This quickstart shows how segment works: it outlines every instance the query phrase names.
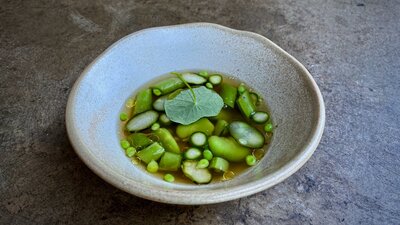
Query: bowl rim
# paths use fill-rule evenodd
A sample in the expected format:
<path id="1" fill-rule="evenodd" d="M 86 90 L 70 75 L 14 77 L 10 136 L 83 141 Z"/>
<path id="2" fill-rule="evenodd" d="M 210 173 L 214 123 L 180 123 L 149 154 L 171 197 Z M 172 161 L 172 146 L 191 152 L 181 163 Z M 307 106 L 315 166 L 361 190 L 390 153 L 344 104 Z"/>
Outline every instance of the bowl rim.
<path id="1" fill-rule="evenodd" d="M 131 194 L 147 199 L 159 202 L 172 204 L 191 205 L 209 204 L 229 201 L 251 195 L 267 189 L 281 182 L 290 176 L 298 170 L 305 164 L 315 151 L 321 139 L 325 124 L 325 109 L 323 97 L 315 81 L 309 72 L 300 62 L 277 45 L 264 36 L 252 32 L 234 29 L 224 26 L 212 23 L 197 22 L 182 24 L 147 28 L 128 34 L 111 45 L 92 61 L 83 71 L 75 82 L 69 95 L 66 108 L 66 114 L 65 118 L 67 134 L 74 150 L 82 161 L 97 175 L 107 182 L 120 189 Z M 196 194 L 192 191 L 173 190 L 167 189 L 156 189 L 163 193 L 156 196 L 151 192 L 145 191 L 147 186 L 143 184 L 135 185 L 129 184 L 122 175 L 113 171 L 105 169 L 105 165 L 96 159 L 88 152 L 77 134 L 73 116 L 74 106 L 78 89 L 81 82 L 94 65 L 105 55 L 122 42 L 127 39 L 136 35 L 153 30 L 157 30 L 181 28 L 195 28 L 197 27 L 210 27 L 231 33 L 233 35 L 242 35 L 252 38 L 273 48 L 295 63 L 305 76 L 310 88 L 317 99 L 317 124 L 313 128 L 308 142 L 291 161 L 276 171 L 258 180 L 248 183 L 232 187 L 228 190 L 224 189 L 212 190 L 202 190 Z M 207 198 L 208 193 L 212 192 L 213 198 Z"/>

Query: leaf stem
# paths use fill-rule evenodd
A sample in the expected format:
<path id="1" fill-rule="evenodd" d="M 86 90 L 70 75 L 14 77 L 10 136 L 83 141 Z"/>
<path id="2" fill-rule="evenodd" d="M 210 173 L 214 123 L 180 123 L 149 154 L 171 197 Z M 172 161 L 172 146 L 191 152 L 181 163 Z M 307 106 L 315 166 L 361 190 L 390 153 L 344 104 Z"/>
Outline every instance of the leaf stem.
<path id="1" fill-rule="evenodd" d="M 197 103 L 196 96 L 193 90 L 189 84 L 185 81 L 180 73 L 175 72 L 171 72 L 171 74 L 173 74 L 177 76 L 189 89 L 191 91 L 193 100 L 196 105 Z"/>

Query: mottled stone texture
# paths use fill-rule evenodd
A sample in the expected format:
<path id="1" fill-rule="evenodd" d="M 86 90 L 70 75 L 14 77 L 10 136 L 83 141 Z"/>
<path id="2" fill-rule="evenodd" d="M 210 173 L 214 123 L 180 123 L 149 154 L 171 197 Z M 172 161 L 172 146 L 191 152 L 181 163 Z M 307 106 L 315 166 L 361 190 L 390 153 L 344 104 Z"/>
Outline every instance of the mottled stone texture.
<path id="1" fill-rule="evenodd" d="M 0 0 L 0 224 L 237 224 L 400 224 L 400 146 L 399 141 L 400 127 L 400 2 L 395 0 L 375 1 L 370 0 L 302 1 L 255 0 L 185 1 L 134 1 L 112 0 L 80 1 L 76 0 L 42 1 Z M 87 64 L 112 43 L 127 34 L 148 27 L 198 21 L 211 22 L 259 33 L 269 38 L 297 58 L 310 70 L 320 87 L 325 100 L 327 119 L 325 132 L 320 145 L 313 156 L 302 169 L 282 183 L 261 193 L 232 202 L 203 206 L 179 206 L 156 203 L 135 197 L 121 191 L 106 183 L 90 171 L 77 157 L 67 139 L 64 118 L 67 97 L 72 85 Z"/>

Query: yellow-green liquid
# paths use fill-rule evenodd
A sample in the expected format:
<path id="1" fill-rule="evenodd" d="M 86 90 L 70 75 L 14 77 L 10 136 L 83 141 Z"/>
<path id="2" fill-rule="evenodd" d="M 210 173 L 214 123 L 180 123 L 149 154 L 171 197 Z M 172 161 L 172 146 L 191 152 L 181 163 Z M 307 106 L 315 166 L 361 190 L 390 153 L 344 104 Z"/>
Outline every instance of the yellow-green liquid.
<path id="1" fill-rule="evenodd" d="M 272 137 L 270 133 L 265 133 L 263 130 L 263 125 L 256 124 L 243 117 L 241 113 L 235 106 L 234 110 L 228 107 L 222 109 L 220 113 L 225 113 L 228 115 L 225 120 L 229 123 L 235 121 L 243 121 L 247 122 L 264 134 L 266 142 L 262 148 L 258 149 L 252 149 L 252 154 L 256 157 L 258 162 L 265 154 L 267 147 Z M 245 162 L 235 163 L 230 162 L 229 167 L 229 172 L 223 173 L 218 173 L 211 170 L 213 176 L 211 183 L 232 179 L 239 174 L 250 168 Z M 195 184 L 190 179 L 185 176 L 181 170 L 175 171 L 159 171 L 156 173 L 150 173 L 146 171 L 146 165 L 134 156 L 131 159 L 133 166 L 138 166 L 149 174 L 163 179 L 163 176 L 167 173 L 172 174 L 175 178 L 175 183 Z M 177 124 L 173 123 L 171 125 L 162 127 L 167 128 L 174 136 L 182 152 L 182 153 L 190 147 L 190 143 L 186 140 L 180 140 L 175 134 Z M 134 106 L 134 100 L 137 92 L 133 93 L 131 97 L 125 101 L 125 104 L 122 111 L 128 115 L 130 119 Z M 226 75 L 222 75 L 223 79 L 222 83 L 227 83 L 237 87 L 243 82 L 247 88 L 251 92 L 253 91 L 250 86 L 238 79 Z M 142 86 L 139 90 L 150 88 L 154 84 L 167 78 L 176 76 L 168 74 L 158 77 L 155 79 Z M 126 124 L 129 120 L 121 121 L 120 131 L 121 139 L 127 138 L 131 133 L 125 129 Z M 260 101 L 257 106 L 257 110 L 267 112 L 270 116 L 267 106 L 264 101 Z M 139 132 L 149 134 L 150 138 L 152 132 L 149 128 Z M 220 85 L 215 85 L 213 89 L 219 94 L 220 89 Z M 215 125 L 215 121 L 211 118 L 208 119 Z M 153 96 L 153 102 L 159 97 L 157 96 Z M 256 163 L 253 167 L 258 165 Z"/>

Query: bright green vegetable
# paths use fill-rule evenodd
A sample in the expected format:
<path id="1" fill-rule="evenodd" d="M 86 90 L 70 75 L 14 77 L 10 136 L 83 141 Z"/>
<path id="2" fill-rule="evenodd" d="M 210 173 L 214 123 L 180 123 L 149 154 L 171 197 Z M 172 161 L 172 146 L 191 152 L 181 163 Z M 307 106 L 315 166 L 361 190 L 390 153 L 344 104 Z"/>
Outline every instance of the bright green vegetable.
<path id="1" fill-rule="evenodd" d="M 158 114 L 156 111 L 150 110 L 136 115 L 127 123 L 126 128 L 128 131 L 133 132 L 139 131 L 148 128 L 154 123 L 156 122 L 158 118 Z"/>
<path id="2" fill-rule="evenodd" d="M 171 124 L 171 120 L 165 115 L 167 114 L 161 114 L 159 118 L 159 121 L 162 125 L 167 126 Z"/>
<path id="3" fill-rule="evenodd" d="M 160 170 L 171 171 L 176 171 L 180 168 L 181 164 L 182 156 L 179 154 L 169 152 L 165 152 L 161 158 L 160 161 L 159 166 Z"/>
<path id="4" fill-rule="evenodd" d="M 202 154 L 203 154 L 203 158 L 204 158 L 210 161 L 213 157 L 213 155 L 211 151 L 207 149 L 205 150 L 204 150 Z"/>
<path id="5" fill-rule="evenodd" d="M 215 156 L 221 157 L 231 162 L 239 162 L 244 161 L 245 157 L 250 154 L 250 149 L 241 145 L 238 143 L 231 137 L 226 138 L 226 137 L 211 136 L 208 140 L 210 150 L 211 150 L 215 158 Z"/>
<path id="6" fill-rule="evenodd" d="M 242 83 L 241 83 L 238 88 L 239 95 L 240 94 L 242 94 L 247 90 L 244 84 Z"/>
<path id="7" fill-rule="evenodd" d="M 207 118 L 203 118 L 201 119 L 188 125 L 178 125 L 176 129 L 176 133 L 178 137 L 182 139 L 190 137 L 193 133 L 198 132 L 202 132 L 208 136 L 210 136 L 214 130 L 214 126 Z"/>
<path id="8" fill-rule="evenodd" d="M 209 82 L 213 85 L 219 85 L 222 81 L 223 80 L 221 75 L 217 74 L 212 74 L 214 75 L 209 76 Z"/>
<path id="9" fill-rule="evenodd" d="M 211 181 L 212 177 L 211 173 L 210 172 L 207 168 L 200 169 L 196 168 L 197 164 L 197 161 L 191 160 L 187 160 L 183 162 L 182 167 L 182 171 L 186 177 L 187 177 L 196 183 L 201 184 L 209 183 Z"/>
<path id="10" fill-rule="evenodd" d="M 157 99 L 153 102 L 153 108 L 158 111 L 163 111 L 165 110 L 164 106 L 166 99 L 167 101 L 168 95 L 163 95 L 165 96 L 162 96 Z"/>
<path id="11" fill-rule="evenodd" d="M 123 121 L 127 120 L 128 118 L 127 114 L 125 113 L 121 113 L 120 116 L 120 120 Z"/>
<path id="12" fill-rule="evenodd" d="M 200 159 L 202 160 L 198 161 L 196 168 L 198 169 L 207 168 L 209 165 L 209 161 L 206 159 Z"/>
<path id="13" fill-rule="evenodd" d="M 164 95 L 172 92 L 180 88 L 183 88 L 185 85 L 182 80 L 176 77 L 173 77 L 163 80 L 152 86 L 153 90 L 153 94 L 154 94 L 157 96 Z"/>
<path id="14" fill-rule="evenodd" d="M 208 72 L 206 71 L 201 71 L 198 73 L 200 76 L 207 77 L 208 77 Z"/>
<path id="15" fill-rule="evenodd" d="M 251 166 L 255 165 L 257 160 L 255 156 L 251 155 L 247 155 L 245 161 L 246 159 L 246 164 L 250 166 Z"/>
<path id="16" fill-rule="evenodd" d="M 152 91 L 154 95 L 159 96 L 163 94 L 160 89 L 154 88 L 156 89 L 152 89 L 154 90 Z"/>
<path id="17" fill-rule="evenodd" d="M 269 132 L 268 133 L 273 131 L 273 125 L 270 123 L 266 123 L 268 124 L 265 124 L 264 128 L 265 132 Z"/>
<path id="18" fill-rule="evenodd" d="M 253 122 L 261 124 L 267 122 L 269 117 L 267 113 L 265 112 L 258 111 L 254 113 L 251 117 L 251 119 Z"/>
<path id="19" fill-rule="evenodd" d="M 128 149 L 126 148 L 130 147 L 130 143 L 126 140 L 124 139 L 120 141 L 120 144 L 123 149 Z"/>
<path id="20" fill-rule="evenodd" d="M 217 120 L 213 134 L 214 135 L 218 136 L 225 135 L 227 134 L 228 130 L 229 123 L 224 120 Z"/>
<path id="21" fill-rule="evenodd" d="M 220 94 L 225 104 L 232 108 L 234 108 L 235 102 L 237 95 L 237 88 L 229 84 L 223 83 L 221 86 L 221 90 Z"/>
<path id="22" fill-rule="evenodd" d="M 140 160 L 146 163 L 147 164 L 152 160 L 156 161 L 164 154 L 165 150 L 161 145 L 156 142 L 154 143 L 140 151 L 136 154 Z"/>
<path id="23" fill-rule="evenodd" d="M 229 168 L 229 162 L 223 158 L 219 157 L 214 157 L 211 161 L 210 165 L 209 166 L 210 169 L 214 169 L 217 172 L 227 172 Z"/>
<path id="24" fill-rule="evenodd" d="M 182 73 L 182 77 L 187 83 L 191 84 L 195 84 L 199 85 L 204 83 L 208 80 L 206 79 L 202 76 L 192 73 Z"/>
<path id="25" fill-rule="evenodd" d="M 158 163 L 154 160 L 151 160 L 148 164 L 146 169 L 147 169 L 148 172 L 152 173 L 156 173 L 158 171 L 159 167 Z"/>
<path id="26" fill-rule="evenodd" d="M 171 174 L 168 174 L 168 173 L 164 175 L 164 180 L 168 182 L 174 182 L 175 181 L 175 177 Z"/>
<path id="27" fill-rule="evenodd" d="M 151 130 L 154 131 L 159 129 L 160 128 L 160 124 L 159 123 L 155 123 L 151 126 Z"/>
<path id="28" fill-rule="evenodd" d="M 190 138 L 190 142 L 193 146 L 200 147 L 205 145 L 207 141 L 207 137 L 204 133 L 200 132 L 196 132 L 192 134 Z"/>
<path id="29" fill-rule="evenodd" d="M 208 89 L 202 86 L 189 90 L 185 90 L 181 92 L 174 98 L 166 101 L 164 105 L 166 114 L 171 121 L 181 124 L 187 125 L 192 123 L 204 117 L 215 116 L 219 113 L 224 104 L 222 98 L 214 91 Z"/>
<path id="30" fill-rule="evenodd" d="M 129 157 L 133 157 L 136 153 L 136 149 L 133 147 L 127 147 L 129 148 L 125 149 L 126 155 Z"/>
<path id="31" fill-rule="evenodd" d="M 151 109 L 152 107 L 152 96 L 151 89 L 146 89 L 139 91 L 137 95 L 136 96 L 135 105 L 133 111 L 133 115 L 137 115 L 138 114 L 146 111 Z"/>
<path id="32" fill-rule="evenodd" d="M 165 149 L 167 151 L 180 154 L 180 150 L 179 146 L 173 136 L 168 129 L 164 128 L 159 128 L 158 130 L 154 131 L 154 133 L 159 139 L 162 145 Z"/>
<path id="33" fill-rule="evenodd" d="M 240 144 L 247 147 L 252 148 L 261 148 L 265 143 L 265 139 L 263 134 L 255 128 L 244 122 L 240 121 L 234 121 L 236 122 L 232 122 L 229 126 L 229 131 L 233 138 Z"/>
<path id="34" fill-rule="evenodd" d="M 132 109 L 132 113 L 121 112 L 119 116 L 120 122 L 126 129 L 124 133 L 130 132 L 126 139 L 121 141 L 121 146 L 125 149 L 125 153 L 135 165 L 142 162 L 148 172 L 153 173 L 163 171 L 163 179 L 168 182 L 175 182 L 175 172 L 181 170 L 184 175 L 196 183 L 203 184 L 211 182 L 214 171 L 219 172 L 218 180 L 225 181 L 233 178 L 238 171 L 229 168 L 231 163 L 239 162 L 243 165 L 254 166 L 264 155 L 266 151 L 262 148 L 270 139 L 274 128 L 267 112 L 257 111 L 257 107 L 263 99 L 244 84 L 232 85 L 221 75 L 203 71 L 194 73 L 190 72 L 180 73 L 171 72 L 177 77 L 170 77 L 158 82 L 150 87 L 141 90 L 125 104 L 127 110 Z M 257 130 L 262 125 L 263 132 Z"/>
<path id="35" fill-rule="evenodd" d="M 148 138 L 146 134 L 142 133 L 134 133 L 130 135 L 129 135 L 127 139 L 130 143 L 132 147 L 137 148 L 135 149 L 140 150 L 146 147 L 152 143 L 154 142 L 149 138 Z"/>
<path id="36" fill-rule="evenodd" d="M 188 149 L 184 152 L 184 157 L 187 159 L 191 159 L 191 160 L 199 158 L 202 154 L 202 153 L 198 148 L 192 147 Z"/>
<path id="37" fill-rule="evenodd" d="M 256 108 L 253 103 L 248 91 L 245 91 L 241 94 L 240 94 L 237 100 L 237 104 L 239 108 L 242 113 L 246 118 L 250 118 L 254 112 L 255 112 Z"/>

